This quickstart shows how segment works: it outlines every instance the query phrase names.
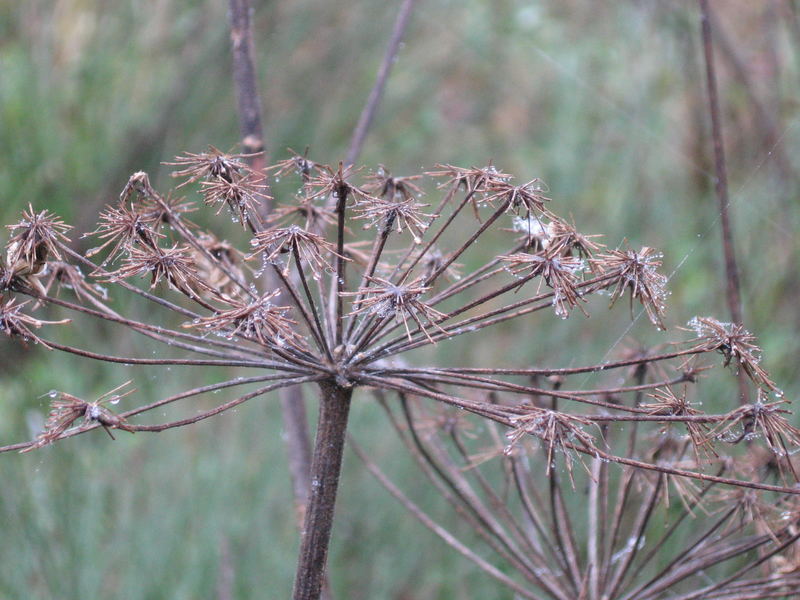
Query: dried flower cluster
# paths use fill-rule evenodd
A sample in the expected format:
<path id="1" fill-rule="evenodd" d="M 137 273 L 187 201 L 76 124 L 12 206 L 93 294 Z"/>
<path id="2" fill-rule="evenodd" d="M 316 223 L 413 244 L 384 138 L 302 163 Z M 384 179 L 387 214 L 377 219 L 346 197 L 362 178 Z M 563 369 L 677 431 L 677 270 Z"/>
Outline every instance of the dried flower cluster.
<path id="1" fill-rule="evenodd" d="M 276 177 L 298 174 L 298 196 L 265 217 L 269 176 L 249 169 L 244 155 L 227 155 L 211 147 L 208 152 L 182 155 L 173 162 L 182 187 L 195 183 L 206 205 L 225 211 L 248 232 L 245 240 L 223 240 L 186 219 L 196 207 L 183 198 L 160 195 L 142 172 L 133 174 L 116 203 L 104 210 L 93 236 L 100 244 L 81 255 L 70 246 L 67 226 L 46 210 L 28 209 L 11 229 L 0 279 L 0 327 L 7 335 L 87 358 L 132 364 L 242 367 L 255 374 L 200 387 L 117 414 L 103 405 L 58 392 L 44 431 L 36 441 L 0 448 L 29 450 L 99 426 L 135 431 L 155 431 L 192 424 L 278 388 L 318 383 L 321 406 L 319 444 L 335 438 L 338 458 L 321 451 L 313 466 L 334 477 L 332 487 L 311 491 L 308 531 L 320 513 L 331 519 L 350 398 L 355 389 L 368 388 L 403 399 L 426 399 L 482 417 L 508 430 L 508 440 L 489 452 L 504 456 L 518 486 L 530 486 L 523 455 L 535 440 L 543 447 L 544 479 L 557 486 L 559 457 L 564 458 L 572 485 L 578 487 L 574 458 L 584 464 L 596 522 L 615 513 L 607 502 L 609 462 L 623 464 L 626 490 L 635 482 L 650 487 L 641 497 L 643 516 L 673 482 L 694 507 L 711 485 L 731 484 L 773 492 L 789 507 L 795 492 L 790 455 L 800 442 L 800 433 L 785 420 L 785 401 L 768 402 L 768 394 L 780 392 L 760 364 L 754 338 L 741 327 L 698 318 L 689 325 L 698 333 L 685 349 L 671 352 L 645 352 L 613 362 L 570 368 L 532 368 L 501 363 L 482 367 L 440 367 L 414 364 L 413 350 L 466 337 L 488 343 L 491 327 L 510 322 L 523 329 L 540 311 L 568 319 L 576 306 L 586 313 L 588 296 L 605 291 L 613 304 L 624 295 L 640 304 L 653 324 L 663 330 L 667 279 L 658 271 L 662 257 L 650 247 L 609 249 L 553 212 L 542 183 L 535 179 L 520 185 L 493 166 L 466 169 L 443 164 L 424 176 L 394 177 L 384 167 L 358 181 L 359 170 L 340 164 L 335 168 L 295 155 L 266 171 Z M 556 598 L 579 597 L 658 598 L 665 576 L 631 592 L 633 559 L 645 534 L 644 525 L 612 518 L 608 538 L 582 552 L 555 532 L 536 539 L 496 540 L 498 552 L 524 574 L 524 582 Z M 69 323 L 69 319 L 45 320 L 34 313 L 59 310 L 125 327 L 187 354 L 185 358 L 118 357 L 58 342 L 58 329 L 43 326 Z M 705 414 L 672 387 L 696 382 L 700 367 L 689 368 L 690 358 L 716 351 L 741 368 L 759 391 L 759 402 L 720 414 Z M 155 425 L 137 424 L 134 415 L 197 395 L 242 387 L 248 390 L 206 412 Z M 110 287 L 111 295 L 133 294 L 174 312 L 180 322 L 148 323 L 117 314 L 98 282 Z M 774 469 L 737 469 L 725 462 L 719 445 L 763 437 Z M 624 382 L 593 389 L 565 385 L 579 375 L 614 371 Z M 797 539 L 794 522 L 775 525 L 770 519 L 770 531 L 745 549 Z M 677 564 L 714 565 L 730 554 L 701 544 Z M 504 252 L 485 257 L 481 241 L 510 225 L 516 234 Z M 554 527 L 569 516 L 562 492 L 553 490 L 549 503 Z M 641 432 L 661 430 L 662 442 L 643 446 Z M 460 274 L 456 261 L 467 258 L 479 266 Z M 534 512 L 522 528 L 545 529 Z M 684 478 L 702 482 L 706 487 L 695 493 Z M 52 286 L 72 292 L 71 300 L 52 293 Z M 428 187 L 435 197 L 424 205 L 420 198 Z M 664 376 L 665 368 L 677 368 L 677 376 Z M 753 597 L 708 594 L 704 598 Z M 519 487 L 524 506 L 532 500 Z M 673 435 L 675 428 L 686 428 L 686 436 Z M 418 453 L 432 455 L 415 440 Z M 523 586 L 525 597 L 539 597 Z M 538 385 L 547 376 L 554 385 Z"/>

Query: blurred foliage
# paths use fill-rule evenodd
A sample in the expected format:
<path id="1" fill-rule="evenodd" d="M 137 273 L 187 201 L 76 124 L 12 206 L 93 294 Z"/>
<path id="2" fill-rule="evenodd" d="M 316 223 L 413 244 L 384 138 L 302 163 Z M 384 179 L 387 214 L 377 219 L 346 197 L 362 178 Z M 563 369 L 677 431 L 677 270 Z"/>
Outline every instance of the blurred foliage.
<path id="1" fill-rule="evenodd" d="M 443 162 L 467 166 L 493 163 L 524 180 L 540 177 L 548 183 L 558 213 L 571 214 L 580 231 L 606 234 L 606 244 L 652 245 L 664 251 L 666 273 L 672 273 L 669 324 L 680 325 L 696 314 L 727 317 L 696 5 L 689 1 L 618 0 L 599 9 L 593 0 L 494 1 L 421 0 L 361 159 L 367 165 L 385 164 L 402 175 Z M 225 560 L 235 568 L 235 597 L 288 597 L 297 544 L 277 404 L 262 398 L 236 412 L 185 430 L 157 436 L 122 434 L 114 445 L 99 431 L 26 456 L 0 456 L 0 516 L 4 525 L 0 556 L 0 598 L 210 598 Z M 159 164 L 183 150 L 200 151 L 208 144 L 233 149 L 238 138 L 224 2 L 170 1 L 30 0 L 0 4 L 0 215 L 9 224 L 25 204 L 51 208 L 82 231 L 90 230 L 100 207 L 114 199 L 132 171 L 144 169 L 162 191 L 169 187 L 168 169 Z M 759 334 L 766 366 L 791 397 L 797 396 L 799 213 L 797 203 L 799 28 L 793 2 L 732 0 L 714 3 L 723 32 L 717 51 L 736 243 L 741 265 L 747 328 Z M 325 163 L 340 160 L 374 78 L 399 2 L 255 2 L 255 28 L 269 152 L 279 159 L 289 146 Z M 404 513 L 349 455 L 346 463 L 331 560 L 334 590 L 339 598 L 500 598 L 495 587 Z M 543 319 L 535 341 L 504 329 L 480 343 L 441 349 L 445 361 L 480 364 L 505 347 L 511 356 L 552 364 L 584 364 L 619 353 L 636 336 L 647 344 L 668 342 L 620 309 L 608 314 L 598 302 L 591 318 Z M 27 439 L 37 431 L 47 410 L 41 394 L 58 387 L 89 398 L 129 377 L 126 372 L 0 341 L 0 441 Z M 433 491 L 414 485 L 421 478 L 366 395 L 356 402 L 352 432 L 419 501 L 449 525 L 456 521 Z M 101 343 L 130 352 L 149 352 L 145 343 L 86 327 L 79 332 L 86 347 Z M 179 390 L 182 373 L 161 371 L 135 380 L 142 394 Z M 727 385 L 710 385 L 701 400 L 726 409 L 735 403 L 728 373 Z M 276 192 L 292 194 L 288 182 Z"/>

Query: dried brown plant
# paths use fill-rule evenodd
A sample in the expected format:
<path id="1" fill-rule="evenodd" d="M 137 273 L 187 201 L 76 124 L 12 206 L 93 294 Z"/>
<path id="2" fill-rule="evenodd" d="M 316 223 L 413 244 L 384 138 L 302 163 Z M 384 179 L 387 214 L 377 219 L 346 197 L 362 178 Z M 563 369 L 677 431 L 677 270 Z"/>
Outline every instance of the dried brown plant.
<path id="1" fill-rule="evenodd" d="M 493 525 L 510 511 L 493 491 L 490 514 L 481 508 L 474 519 L 503 558 L 523 574 L 523 583 L 503 580 L 525 597 L 537 597 L 534 588 L 556 598 L 593 597 L 603 589 L 609 598 L 657 598 L 667 575 L 643 586 L 643 596 L 629 596 L 642 579 L 631 577 L 650 507 L 675 488 L 689 510 L 705 492 L 682 481 L 687 478 L 707 486 L 740 486 L 784 496 L 797 493 L 789 470 L 741 475 L 710 451 L 699 461 L 698 447 L 725 444 L 738 428 L 760 434 L 767 450 L 781 460 L 800 442 L 800 434 L 783 419 L 783 409 L 764 400 L 772 382 L 758 365 L 753 340 L 737 331 L 713 329 L 677 352 L 645 351 L 583 367 L 549 368 L 498 363 L 475 367 L 443 367 L 417 362 L 415 350 L 469 338 L 491 344 L 491 329 L 510 322 L 521 331 L 551 306 L 565 319 L 576 305 L 588 313 L 588 297 L 602 291 L 611 295 L 611 304 L 625 294 L 642 304 L 652 323 L 664 329 L 665 277 L 658 272 L 662 257 L 651 248 L 608 250 L 546 207 L 537 179 L 521 186 L 494 167 L 465 169 L 449 166 L 434 174 L 432 185 L 425 176 L 394 177 L 386 170 L 357 181 L 360 169 L 340 165 L 335 168 L 295 155 L 265 172 L 300 177 L 295 212 L 284 198 L 281 219 L 262 219 L 251 205 L 222 195 L 214 200 L 248 229 L 244 240 L 227 239 L 185 221 L 190 202 L 156 192 L 144 173 L 133 174 L 117 203 L 100 214 L 100 225 L 91 235 L 102 243 L 84 255 L 74 252 L 63 233 L 67 226 L 48 213 L 28 210 L 12 230 L 6 254 L 35 268 L 4 271 L 0 320 L 4 333 L 87 358 L 136 365 L 228 366 L 254 370 L 255 374 L 192 389 L 115 414 L 98 400 L 90 404 L 62 391 L 40 439 L 0 449 L 33 449 L 102 426 L 132 431 L 158 431 L 192 424 L 275 390 L 314 382 L 319 393 L 320 418 L 310 477 L 320 483 L 309 492 L 294 598 L 308 600 L 319 597 L 331 528 L 351 397 L 358 390 L 379 390 L 389 399 L 396 393 L 409 416 L 404 436 L 417 426 L 408 404 L 426 400 L 483 418 L 495 432 L 492 447 L 456 450 L 462 456 L 498 456 L 522 486 L 530 448 L 544 447 L 541 475 L 552 491 L 547 505 L 554 527 L 546 542 L 523 538 L 529 525 L 516 524 L 508 540 Z M 688 358 L 720 350 L 748 371 L 763 403 L 719 414 L 703 414 L 687 397 L 671 394 L 670 386 L 697 383 L 697 369 L 686 368 Z M 53 323 L 34 314 L 62 310 L 146 335 L 172 351 L 167 357 L 121 357 L 59 341 L 58 329 L 38 331 Z M 273 181 L 248 169 L 240 156 L 212 151 L 178 157 L 178 174 L 208 201 L 210 193 L 254 180 L 262 191 Z M 616 525 L 603 543 L 597 532 L 586 554 L 576 551 L 575 530 L 563 529 L 570 516 L 557 465 L 563 459 L 572 489 L 592 491 L 590 518 Z M 160 424 L 142 424 L 134 416 L 193 396 L 243 386 L 254 386 L 212 409 Z M 109 287 L 114 297 L 132 294 L 172 311 L 179 321 L 147 322 L 121 315 L 82 277 L 82 270 Z M 694 549 L 681 564 L 689 579 L 701 570 L 768 544 L 783 544 L 794 535 L 779 527 L 757 544 L 722 546 L 715 558 Z M 690 435 L 672 447 L 644 442 L 647 432 L 684 424 Z M 599 500 L 617 479 L 610 463 L 622 465 L 620 503 L 638 507 L 620 514 Z M 619 373 L 623 380 L 588 389 L 574 377 L 592 373 Z M 445 429 L 452 442 L 476 444 L 482 436 L 463 433 L 458 418 Z M 518 227 L 520 218 L 541 228 L 511 240 L 503 225 Z M 264 267 L 252 273 L 241 260 L 247 247 Z M 297 214 L 315 229 L 272 224 Z M 433 201 L 431 215 L 422 215 L 417 199 L 424 190 Z M 486 253 L 483 239 L 506 241 L 506 250 Z M 412 441 L 418 455 L 434 457 L 432 450 Z M 460 274 L 453 271 L 461 258 L 473 266 Z M 531 490 L 519 492 L 524 506 L 533 502 Z M 332 207 L 310 219 L 315 203 Z M 551 378 L 551 390 L 537 385 L 538 378 Z M 62 283 L 60 297 L 50 293 L 54 282 Z M 374 228 L 352 227 L 364 217 Z M 459 493 L 459 502 L 475 503 L 473 497 Z M 188 356 L 174 359 L 175 348 Z M 641 402 L 648 392 L 654 402 Z"/>
<path id="2" fill-rule="evenodd" d="M 767 373 L 760 365 L 761 355 L 761 350 L 755 343 L 756 337 L 739 324 L 721 322 L 711 317 L 695 317 L 688 322 L 688 327 L 697 334 L 696 338 L 687 342 L 693 344 L 693 349 L 704 350 L 716 350 L 724 356 L 724 366 L 729 366 L 734 358 L 736 363 L 750 379 L 753 383 L 762 388 L 775 392 L 778 396 L 782 396 L 781 390 L 772 382 Z"/>

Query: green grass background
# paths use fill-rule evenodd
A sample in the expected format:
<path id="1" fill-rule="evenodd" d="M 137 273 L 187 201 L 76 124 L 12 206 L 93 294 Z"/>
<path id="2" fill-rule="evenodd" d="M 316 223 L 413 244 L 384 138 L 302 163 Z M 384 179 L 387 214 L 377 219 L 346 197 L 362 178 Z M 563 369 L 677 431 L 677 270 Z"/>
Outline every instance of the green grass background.
<path id="1" fill-rule="evenodd" d="M 624 239 L 663 250 L 672 293 L 666 320 L 672 328 L 699 314 L 727 318 L 697 10 L 687 1 L 501 0 L 420 0 L 361 159 L 367 165 L 385 164 L 398 174 L 414 173 L 440 162 L 469 166 L 493 163 L 524 180 L 540 177 L 548 183 L 555 210 L 613 247 Z M 154 435 L 120 435 L 114 444 L 99 431 L 27 455 L 0 455 L 0 598 L 84 598 L 166 599 L 213 598 L 224 554 L 235 569 L 235 598 L 289 597 L 297 544 L 278 406 L 274 398 L 263 398 L 189 429 Z M 159 165 L 181 151 L 233 147 L 239 135 L 230 72 L 226 2 L 57 0 L 0 1 L 0 218 L 10 224 L 25 205 L 50 208 L 82 231 L 90 230 L 100 208 L 114 199 L 132 171 L 147 170 L 157 188 L 169 189 L 169 168 Z M 799 38 L 792 2 L 712 2 L 748 79 L 745 86 L 726 54 L 717 52 L 736 244 L 741 263 L 746 326 L 760 336 L 766 366 L 792 399 L 798 386 L 798 212 L 797 189 Z M 340 160 L 372 83 L 399 3 L 357 0 L 329 3 L 298 0 L 291 2 L 254 2 L 255 34 L 268 147 L 273 157 L 282 158 L 289 146 L 325 163 Z M 408 517 L 350 455 L 346 457 L 330 564 L 337 599 L 511 598 Z M 42 394 L 55 387 L 89 398 L 131 376 L 147 398 L 220 377 L 214 372 L 128 370 L 93 364 L 1 339 L 0 346 L 0 445 L 34 436 L 47 410 Z M 504 351 L 521 363 L 579 364 L 599 361 L 621 338 L 653 343 L 681 338 L 681 333 L 654 334 L 641 318 L 629 332 L 629 313 L 623 305 L 608 314 L 599 302 L 591 319 L 539 317 L 532 332 L 517 336 L 512 327 L 424 358 L 482 365 Z M 352 432 L 405 490 L 440 519 L 472 540 L 394 440 L 380 411 L 365 394 L 354 401 Z M 141 340 L 87 323 L 66 334 L 82 346 L 146 355 L 153 349 Z M 721 410 L 735 403 L 730 373 L 704 387 L 702 401 Z M 780 140 L 767 140 L 752 101 L 753 93 L 774 121 Z M 292 194 L 288 182 L 277 193 Z"/>

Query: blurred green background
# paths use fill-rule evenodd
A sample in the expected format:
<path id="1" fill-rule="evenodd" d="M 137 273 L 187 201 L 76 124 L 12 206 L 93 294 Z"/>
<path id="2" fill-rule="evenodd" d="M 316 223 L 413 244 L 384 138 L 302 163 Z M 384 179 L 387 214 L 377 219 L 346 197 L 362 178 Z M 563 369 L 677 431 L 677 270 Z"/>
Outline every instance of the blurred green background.
<path id="1" fill-rule="evenodd" d="M 526 181 L 537 176 L 547 181 L 555 210 L 614 247 L 624 239 L 663 250 L 672 293 L 666 317 L 671 328 L 698 314 L 727 317 L 697 9 L 694 2 L 673 0 L 562 0 L 524 1 L 420 0 L 360 162 L 387 165 L 396 174 L 415 173 L 440 161 L 465 166 L 494 164 Z M 82 598 L 171 599 L 216 597 L 222 571 L 233 568 L 233 598 L 289 597 L 297 544 L 277 401 L 268 397 L 188 429 L 157 435 L 120 435 L 113 444 L 99 431 L 27 455 L 0 455 L 0 598 Z M 238 127 L 231 77 L 226 1 L 31 0 L 0 3 L 0 218 L 10 224 L 26 204 L 53 209 L 81 232 L 91 230 L 99 209 L 116 197 L 131 172 L 145 169 L 158 189 L 170 188 L 169 168 L 159 165 L 179 152 L 236 146 Z M 792 399 L 798 394 L 798 306 L 798 103 L 800 23 L 792 0 L 713 2 L 721 32 L 716 41 L 733 217 L 747 327 L 759 336 L 770 373 Z M 341 159 L 376 73 L 399 3 L 352 0 L 333 2 L 254 2 L 255 38 L 268 148 L 275 160 L 310 145 L 312 159 L 332 163 Z M 511 598 L 408 516 L 348 454 L 330 561 L 335 597 L 355 599 Z M 47 413 L 45 394 L 51 387 L 92 398 L 131 376 L 147 398 L 185 388 L 186 370 L 127 372 L 2 340 L 0 344 L 0 445 L 31 438 Z M 599 303 L 591 319 L 540 317 L 535 339 L 506 328 L 479 344 L 439 349 L 444 360 L 482 364 L 504 348 L 515 360 L 561 365 L 597 362 L 635 339 L 650 343 L 681 339 L 680 332 L 657 334 L 640 319 L 632 328 L 624 305 L 607 314 Z M 464 531 L 387 430 L 385 419 L 366 395 L 355 403 L 352 432 L 405 489 L 443 522 Z M 85 347 L 146 354 L 150 345 L 89 323 L 69 333 Z M 702 400 L 713 406 L 731 407 L 730 373 L 725 384 L 710 383 Z M 191 379 L 217 380 L 211 369 Z"/>

